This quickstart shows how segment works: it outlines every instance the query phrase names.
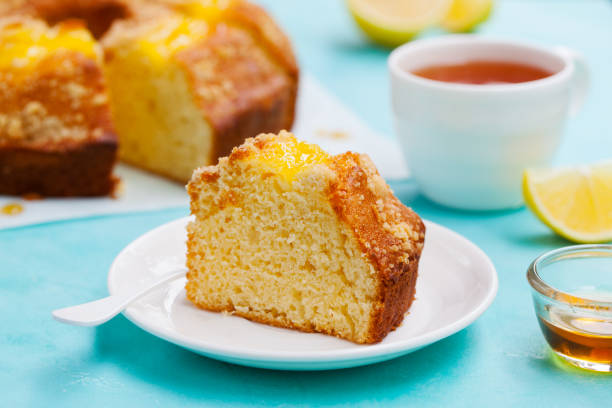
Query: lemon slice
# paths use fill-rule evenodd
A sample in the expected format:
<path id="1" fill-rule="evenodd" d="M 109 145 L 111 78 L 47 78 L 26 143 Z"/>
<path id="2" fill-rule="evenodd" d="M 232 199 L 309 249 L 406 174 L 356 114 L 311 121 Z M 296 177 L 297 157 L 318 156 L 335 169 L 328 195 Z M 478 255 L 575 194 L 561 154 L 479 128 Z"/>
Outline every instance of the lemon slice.
<path id="1" fill-rule="evenodd" d="M 397 46 L 409 40 L 424 29 L 439 23 L 446 15 L 453 0 L 347 0 L 348 7 L 355 20 L 364 33 L 374 41 L 385 46 Z"/>
<path id="2" fill-rule="evenodd" d="M 592 243 L 612 241 L 612 160 L 588 166 L 583 166 L 571 168 L 536 170 L 528 170 L 524 173 L 523 186 L 523 192 L 527 205 L 543 222 L 560 235 L 571 241 L 582 243 Z"/>
<path id="3" fill-rule="evenodd" d="M 479 24 L 488 19 L 493 7 L 493 0 L 454 0 L 446 16 L 442 21 L 441 26 L 447 30 L 454 32 L 464 32 L 472 30 Z"/>

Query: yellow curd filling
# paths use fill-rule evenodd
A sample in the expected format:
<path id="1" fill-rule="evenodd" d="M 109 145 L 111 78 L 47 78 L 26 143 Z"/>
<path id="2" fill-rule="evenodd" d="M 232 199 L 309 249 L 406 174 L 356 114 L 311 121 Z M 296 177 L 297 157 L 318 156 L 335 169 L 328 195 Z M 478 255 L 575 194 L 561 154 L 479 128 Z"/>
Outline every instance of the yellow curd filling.
<path id="1" fill-rule="evenodd" d="M 166 19 L 153 26 L 149 31 L 138 38 L 137 45 L 140 53 L 148 57 L 151 61 L 163 64 L 176 52 L 187 47 L 197 41 L 207 36 L 209 24 L 205 21 L 189 17 L 183 17 L 173 16 L 172 18 Z"/>
<path id="2" fill-rule="evenodd" d="M 177 0 L 173 5 L 178 14 L 160 22 L 139 39 L 140 51 L 147 55 L 152 59 L 162 60 L 166 59 L 182 49 L 205 37 L 218 21 L 222 20 L 223 14 L 236 0 Z"/>
<path id="3" fill-rule="evenodd" d="M 95 58 L 99 55 L 97 45 L 88 31 L 82 27 L 61 25 L 51 28 L 47 27 L 44 23 L 35 22 L 21 23 L 6 24 L 0 31 L 0 69 L 22 69 L 28 67 L 34 67 L 36 62 L 54 53 L 64 50 L 80 52 L 86 56 Z"/>
<path id="4" fill-rule="evenodd" d="M 312 165 L 321 164 L 326 164 L 329 160 L 329 155 L 318 146 L 313 144 L 298 141 L 294 136 L 285 143 L 276 143 L 265 146 L 263 150 L 256 156 L 256 160 L 265 165 L 271 168 L 287 180 L 291 181 L 300 173 Z"/>
<path id="5" fill-rule="evenodd" d="M 175 5 L 176 10 L 177 10 L 186 16 L 207 21 L 210 23 L 217 21 L 226 9 L 228 9 L 235 0 L 178 0 Z"/>

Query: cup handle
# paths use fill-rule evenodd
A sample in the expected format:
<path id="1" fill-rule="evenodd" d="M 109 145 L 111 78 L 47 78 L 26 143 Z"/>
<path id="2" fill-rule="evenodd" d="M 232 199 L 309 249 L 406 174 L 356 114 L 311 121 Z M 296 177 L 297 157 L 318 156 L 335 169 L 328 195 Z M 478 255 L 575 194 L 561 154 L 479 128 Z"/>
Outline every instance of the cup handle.
<path id="1" fill-rule="evenodd" d="M 572 80 L 571 93 L 571 100 L 569 108 L 569 112 L 570 116 L 575 116 L 584 104 L 589 86 L 590 76 L 588 65 L 584 56 L 580 53 L 564 46 L 554 46 L 554 52 L 561 56 L 570 60 L 574 63 L 575 69 Z"/>

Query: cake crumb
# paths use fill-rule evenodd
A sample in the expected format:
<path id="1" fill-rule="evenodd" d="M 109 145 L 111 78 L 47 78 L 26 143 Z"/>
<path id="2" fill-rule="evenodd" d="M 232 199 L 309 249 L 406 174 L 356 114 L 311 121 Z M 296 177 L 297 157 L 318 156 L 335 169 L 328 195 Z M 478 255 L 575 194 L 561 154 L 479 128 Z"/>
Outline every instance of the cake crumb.
<path id="1" fill-rule="evenodd" d="M 0 208 L 0 212 L 2 215 L 13 216 L 17 215 L 23 212 L 24 208 L 21 204 L 17 203 L 10 203 L 5 205 Z"/>
<path id="2" fill-rule="evenodd" d="M 114 199 L 118 199 L 122 197 L 125 192 L 125 185 L 124 181 L 120 178 L 116 176 L 113 176 L 114 186 L 114 187 L 110 195 L 110 198 Z"/>
<path id="3" fill-rule="evenodd" d="M 42 200 L 43 198 L 43 196 L 37 193 L 28 193 L 21 196 L 22 198 L 23 199 L 27 201 L 35 201 Z"/>
<path id="4" fill-rule="evenodd" d="M 323 138 L 338 140 L 348 139 L 350 137 L 348 133 L 343 131 L 337 130 L 330 130 L 321 129 L 317 130 L 316 135 Z"/>

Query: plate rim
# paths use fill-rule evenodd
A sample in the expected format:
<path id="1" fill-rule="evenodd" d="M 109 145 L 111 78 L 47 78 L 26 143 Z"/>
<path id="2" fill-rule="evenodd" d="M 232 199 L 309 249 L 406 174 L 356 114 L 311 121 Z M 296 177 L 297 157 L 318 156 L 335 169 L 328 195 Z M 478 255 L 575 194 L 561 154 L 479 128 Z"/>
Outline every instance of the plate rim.
<path id="1" fill-rule="evenodd" d="M 483 250 L 471 241 L 457 232 L 431 221 L 423 219 L 427 228 L 436 228 L 469 246 L 481 257 L 491 278 L 491 285 L 478 305 L 460 318 L 432 331 L 426 332 L 420 335 L 386 344 L 382 343 L 367 345 L 354 344 L 354 348 L 316 351 L 310 350 L 301 352 L 289 351 L 264 351 L 246 350 L 239 347 L 224 346 L 220 347 L 215 343 L 207 343 L 203 340 L 195 340 L 176 331 L 146 323 L 135 317 L 128 306 L 122 313 L 128 320 L 145 331 L 169 342 L 208 356 L 234 360 L 260 362 L 283 363 L 318 363 L 331 362 L 340 363 L 349 361 L 370 360 L 379 356 L 383 360 L 385 356 L 406 354 L 441 340 L 458 332 L 470 325 L 487 310 L 495 298 L 499 287 L 499 281 L 496 269 L 493 263 Z M 194 217 L 188 216 L 167 222 L 144 233 L 132 241 L 121 250 L 111 264 L 107 277 L 107 286 L 110 294 L 114 293 L 112 280 L 120 259 L 135 246 L 157 234 L 162 230 L 173 227 L 177 224 L 185 224 Z"/>

